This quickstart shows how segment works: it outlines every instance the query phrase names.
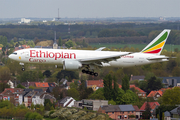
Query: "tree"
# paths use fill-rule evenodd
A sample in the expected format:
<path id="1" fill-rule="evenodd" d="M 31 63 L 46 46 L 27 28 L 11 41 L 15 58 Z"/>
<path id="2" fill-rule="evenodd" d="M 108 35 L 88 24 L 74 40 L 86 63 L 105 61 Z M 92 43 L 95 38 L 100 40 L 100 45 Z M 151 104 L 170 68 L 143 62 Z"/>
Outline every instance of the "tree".
<path id="1" fill-rule="evenodd" d="M 104 96 L 106 99 L 107 100 L 111 100 L 113 96 L 112 97 L 113 92 L 112 85 L 112 78 L 111 74 L 109 74 L 105 76 L 103 80 L 104 85 L 103 90 L 104 88 Z"/>
<path id="2" fill-rule="evenodd" d="M 10 69 L 9 68 L 5 66 L 5 67 L 0 68 L 0 80 L 4 80 L 2 81 L 6 80 L 9 80 L 11 78 L 10 73 Z"/>
<path id="3" fill-rule="evenodd" d="M 67 40 L 69 41 L 65 42 L 65 46 L 68 48 L 75 46 L 74 45 L 73 41 L 71 40 Z"/>
<path id="4" fill-rule="evenodd" d="M 23 85 L 19 84 L 18 83 L 17 88 L 20 88 L 25 89 L 25 87 Z"/>
<path id="5" fill-rule="evenodd" d="M 89 98 L 87 97 L 93 93 L 93 92 L 92 88 L 87 88 L 85 84 L 85 82 L 83 79 L 81 82 L 81 86 L 80 84 L 79 89 L 80 99 L 84 99 Z"/>
<path id="6" fill-rule="evenodd" d="M 51 76 L 51 74 L 50 70 L 45 70 L 47 71 L 43 72 L 43 77 L 45 75 L 47 78 Z"/>
<path id="7" fill-rule="evenodd" d="M 179 105 L 180 103 L 180 88 L 178 87 L 174 87 L 174 88 L 166 90 L 163 95 L 161 99 L 162 100 L 162 104 L 165 105 Z"/>
<path id="8" fill-rule="evenodd" d="M 76 88 L 71 88 L 67 91 L 68 95 L 69 96 L 70 96 L 74 98 L 75 100 L 79 100 L 79 94 L 78 90 L 74 89 Z"/>
<path id="9" fill-rule="evenodd" d="M 119 85 L 117 84 L 117 80 L 115 76 L 113 78 L 114 85 L 113 92 L 113 99 L 115 102 L 118 95 L 119 87 Z"/>
<path id="10" fill-rule="evenodd" d="M 130 90 L 126 90 L 126 91 L 122 96 L 121 100 L 123 104 L 130 104 L 134 103 L 138 101 L 138 97 L 136 93 L 135 93 Z"/>
<path id="11" fill-rule="evenodd" d="M 148 102 L 146 102 L 145 110 L 142 114 L 142 118 L 145 119 L 150 119 L 151 114 L 151 110 L 150 106 Z"/>
<path id="12" fill-rule="evenodd" d="M 59 37 L 58 42 L 58 46 L 62 46 L 62 41 L 61 37 Z"/>
<path id="13" fill-rule="evenodd" d="M 97 90 L 88 97 L 90 99 L 96 99 L 105 100 L 103 88 L 100 88 Z"/>
<path id="14" fill-rule="evenodd" d="M 125 93 L 124 90 L 120 89 L 119 88 L 118 95 L 116 98 L 116 102 L 115 100 L 116 104 L 120 104 L 118 105 L 123 104 L 123 102 L 122 98 Z"/>
<path id="15" fill-rule="evenodd" d="M 79 77 L 79 76 L 78 72 L 72 71 L 62 70 L 59 72 L 58 73 L 56 77 L 57 79 L 61 80 L 61 79 L 66 77 L 67 76 L 68 77 L 68 81 L 71 82 L 72 79 L 78 79 Z"/>
<path id="16" fill-rule="evenodd" d="M 147 80 L 147 89 L 150 90 L 158 90 L 162 88 L 163 87 L 162 80 L 161 78 L 157 78 L 156 76 L 153 76 Z"/>
<path id="17" fill-rule="evenodd" d="M 129 91 L 129 77 L 126 75 L 125 75 L 122 80 L 122 89 L 126 92 L 128 89 Z"/>
<path id="18" fill-rule="evenodd" d="M 163 113 L 167 111 L 171 111 L 173 109 L 177 107 L 178 106 L 170 105 L 160 105 L 156 110 L 156 115 L 159 115 L 160 119 L 160 120 L 164 120 L 162 119 L 163 117 Z"/>

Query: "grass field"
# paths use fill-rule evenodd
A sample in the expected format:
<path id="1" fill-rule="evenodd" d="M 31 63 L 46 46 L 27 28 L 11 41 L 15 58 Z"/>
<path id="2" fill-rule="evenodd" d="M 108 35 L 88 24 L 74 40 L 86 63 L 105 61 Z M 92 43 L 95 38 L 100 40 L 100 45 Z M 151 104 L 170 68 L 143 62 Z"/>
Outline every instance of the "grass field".
<path id="1" fill-rule="evenodd" d="M 100 48 L 98 47 L 102 47 L 113 48 L 111 47 L 118 48 L 131 47 L 135 48 L 139 48 L 139 50 L 141 50 L 148 44 L 126 44 L 112 43 L 90 43 L 89 45 L 93 47 Z M 166 49 L 168 51 L 174 51 L 175 48 L 178 48 L 180 51 L 179 47 L 180 49 L 180 45 L 165 44 L 164 49 Z"/>

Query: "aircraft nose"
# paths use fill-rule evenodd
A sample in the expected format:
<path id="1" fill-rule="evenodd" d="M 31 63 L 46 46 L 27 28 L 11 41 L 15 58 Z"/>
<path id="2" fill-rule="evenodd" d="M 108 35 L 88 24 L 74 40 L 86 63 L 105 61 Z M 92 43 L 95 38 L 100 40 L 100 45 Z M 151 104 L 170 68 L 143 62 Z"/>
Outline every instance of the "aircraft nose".
<path id="1" fill-rule="evenodd" d="M 8 57 L 8 58 L 13 59 L 13 55 L 11 53 Z"/>

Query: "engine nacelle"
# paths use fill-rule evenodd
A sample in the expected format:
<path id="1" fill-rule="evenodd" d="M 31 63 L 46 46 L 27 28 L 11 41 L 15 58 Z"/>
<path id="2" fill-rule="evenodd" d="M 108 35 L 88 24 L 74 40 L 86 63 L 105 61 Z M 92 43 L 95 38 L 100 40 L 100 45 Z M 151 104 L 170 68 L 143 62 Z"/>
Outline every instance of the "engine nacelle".
<path id="1" fill-rule="evenodd" d="M 82 67 L 82 65 L 79 61 L 71 60 L 64 60 L 63 63 L 63 69 L 66 70 L 74 70 L 78 69 Z"/>

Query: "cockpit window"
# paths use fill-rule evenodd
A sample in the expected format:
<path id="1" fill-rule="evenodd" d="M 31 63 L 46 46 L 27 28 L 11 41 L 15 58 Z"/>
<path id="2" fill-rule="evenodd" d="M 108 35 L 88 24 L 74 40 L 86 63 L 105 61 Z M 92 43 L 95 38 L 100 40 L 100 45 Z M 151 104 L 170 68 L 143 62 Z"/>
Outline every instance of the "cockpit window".
<path id="1" fill-rule="evenodd" d="M 17 55 L 17 53 L 15 52 L 11 54 Z"/>

